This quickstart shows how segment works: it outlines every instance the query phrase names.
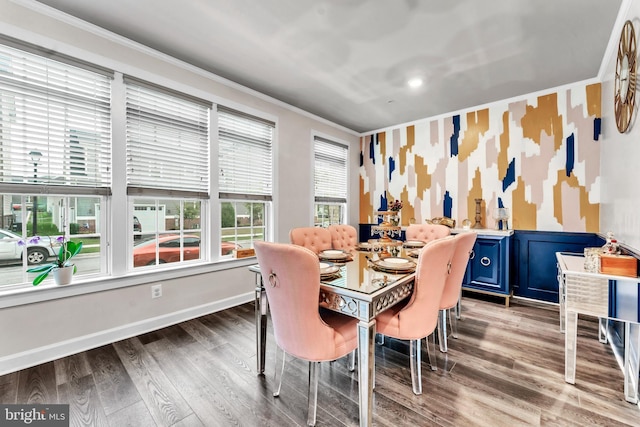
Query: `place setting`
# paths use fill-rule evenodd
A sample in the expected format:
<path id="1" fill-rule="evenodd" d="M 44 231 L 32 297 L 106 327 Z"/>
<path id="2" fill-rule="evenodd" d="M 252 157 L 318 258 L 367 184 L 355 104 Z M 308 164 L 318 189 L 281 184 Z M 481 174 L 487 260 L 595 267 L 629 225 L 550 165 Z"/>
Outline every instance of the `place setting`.
<path id="1" fill-rule="evenodd" d="M 374 245 L 368 242 L 359 242 L 357 246 L 357 250 L 362 251 L 371 251 L 374 249 Z"/>
<path id="2" fill-rule="evenodd" d="M 331 263 L 323 262 L 319 262 L 320 270 L 320 276 L 321 280 L 325 280 L 340 277 L 340 267 Z"/>
<path id="3" fill-rule="evenodd" d="M 391 273 L 409 273 L 415 271 L 416 263 L 410 259 L 398 257 L 390 257 L 372 261 L 373 268 L 380 271 Z"/>
<path id="4" fill-rule="evenodd" d="M 341 250 L 333 249 L 321 251 L 318 255 L 321 260 L 336 262 L 347 262 L 353 260 L 351 253 Z"/>
<path id="5" fill-rule="evenodd" d="M 425 246 L 426 244 L 426 242 L 419 240 L 408 240 L 404 242 L 403 243 L 403 247 L 408 248 L 421 248 Z"/>
<path id="6" fill-rule="evenodd" d="M 413 249 L 409 250 L 409 249 L 404 253 L 410 257 L 414 258 L 418 258 L 420 253 L 420 249 Z"/>

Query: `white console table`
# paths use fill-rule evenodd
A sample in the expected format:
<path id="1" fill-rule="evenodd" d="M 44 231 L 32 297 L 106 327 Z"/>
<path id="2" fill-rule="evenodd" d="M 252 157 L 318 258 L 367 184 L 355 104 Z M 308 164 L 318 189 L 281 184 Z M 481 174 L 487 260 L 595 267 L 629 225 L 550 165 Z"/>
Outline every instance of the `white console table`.
<path id="1" fill-rule="evenodd" d="M 640 284 L 637 278 L 585 272 L 584 267 L 584 256 L 580 254 L 557 252 L 560 313 L 560 329 L 565 332 L 565 381 L 575 385 L 576 366 L 577 322 L 578 313 L 600 317 L 599 340 L 606 344 L 606 319 L 624 321 L 624 392 L 626 401 L 638 404 L 638 394 L 640 355 L 640 320 L 638 290 Z M 635 295 L 635 299 L 617 295 L 617 291 L 612 291 L 612 283 L 620 284 L 620 288 L 625 294 Z M 621 310 L 610 313 L 611 303 L 620 300 Z M 631 301 L 631 307 L 622 307 Z"/>

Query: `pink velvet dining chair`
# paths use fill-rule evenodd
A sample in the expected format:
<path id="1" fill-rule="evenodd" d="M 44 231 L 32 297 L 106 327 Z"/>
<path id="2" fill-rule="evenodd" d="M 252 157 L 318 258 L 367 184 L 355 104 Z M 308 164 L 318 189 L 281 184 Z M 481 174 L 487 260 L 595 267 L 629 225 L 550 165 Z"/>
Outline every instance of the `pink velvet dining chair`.
<path id="1" fill-rule="evenodd" d="M 331 234 L 328 229 L 319 227 L 299 227 L 291 229 L 289 234 L 291 243 L 295 245 L 302 246 L 318 254 L 323 251 L 328 249 L 332 249 L 332 245 Z"/>
<path id="2" fill-rule="evenodd" d="M 434 347 L 430 352 L 427 339 L 427 351 L 432 371 L 437 369 L 432 357 L 435 356 L 435 335 L 441 298 L 450 269 L 456 241 L 452 236 L 431 241 L 426 244 L 419 254 L 417 262 L 415 282 L 411 298 L 379 314 L 376 318 L 378 332 L 392 338 L 410 341 L 410 364 L 413 392 L 417 395 L 422 394 L 421 367 L 421 340 L 432 335 L 432 342 Z"/>
<path id="3" fill-rule="evenodd" d="M 412 240 L 418 240 L 428 242 L 437 239 L 449 236 L 451 233 L 451 229 L 445 225 L 437 224 L 410 224 L 405 231 L 405 236 L 407 241 Z"/>
<path id="4" fill-rule="evenodd" d="M 440 307 L 438 323 L 438 336 L 440 351 L 447 352 L 447 316 L 450 320 L 452 336 L 457 339 L 457 319 L 455 315 L 451 316 L 451 309 L 459 305 L 462 288 L 462 284 L 471 253 L 477 237 L 477 233 L 470 231 L 457 234 L 453 237 L 457 241 L 456 247 L 451 264 L 451 271 L 447 279 L 440 303 Z"/>
<path id="5" fill-rule="evenodd" d="M 315 425 L 316 417 L 319 362 L 336 360 L 353 352 L 357 347 L 357 319 L 327 310 L 319 311 L 320 269 L 317 255 L 310 250 L 296 245 L 264 242 L 255 242 L 254 246 L 269 304 L 276 344 L 284 351 L 279 384 L 274 396 L 279 397 L 287 354 L 309 362 L 308 407 L 308 425 Z"/>
<path id="6" fill-rule="evenodd" d="M 353 251 L 357 249 L 358 241 L 358 234 L 356 228 L 347 224 L 333 224 L 328 227 L 331 237 L 332 249 L 341 249 L 347 251 Z"/>

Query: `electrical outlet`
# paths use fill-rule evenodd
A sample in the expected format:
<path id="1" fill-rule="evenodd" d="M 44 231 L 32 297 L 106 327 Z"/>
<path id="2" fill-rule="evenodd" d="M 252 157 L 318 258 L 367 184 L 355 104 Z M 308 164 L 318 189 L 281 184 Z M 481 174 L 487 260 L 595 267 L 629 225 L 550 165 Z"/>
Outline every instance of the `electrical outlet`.
<path id="1" fill-rule="evenodd" d="M 154 298 L 158 298 L 162 296 L 162 284 L 158 284 L 151 286 L 151 291 L 152 299 Z"/>

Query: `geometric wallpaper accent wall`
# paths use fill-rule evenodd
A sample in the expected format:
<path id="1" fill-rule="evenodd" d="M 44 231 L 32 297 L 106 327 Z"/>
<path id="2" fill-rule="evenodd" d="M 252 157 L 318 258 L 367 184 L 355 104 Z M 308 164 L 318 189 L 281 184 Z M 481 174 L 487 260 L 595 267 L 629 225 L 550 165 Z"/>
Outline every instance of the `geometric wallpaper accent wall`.
<path id="1" fill-rule="evenodd" d="M 510 208 L 509 228 L 525 230 L 599 232 L 600 169 L 601 84 L 589 85 L 580 85 L 561 91 L 502 104 L 497 103 L 488 108 L 432 120 L 424 120 L 411 125 L 363 136 L 361 140 L 360 183 L 360 223 L 377 223 L 376 211 L 386 209 L 388 200 L 402 199 L 401 224 L 407 226 L 410 222 L 421 223 L 433 217 L 446 216 L 455 219 L 458 227 L 466 217 L 474 223 L 476 204 L 474 199 L 482 199 L 483 226 L 494 229 L 494 212 L 497 207 Z"/>

